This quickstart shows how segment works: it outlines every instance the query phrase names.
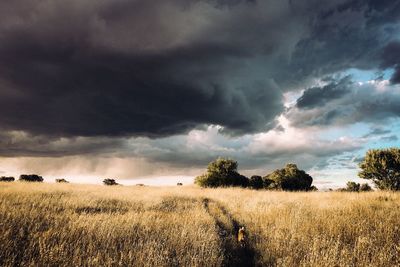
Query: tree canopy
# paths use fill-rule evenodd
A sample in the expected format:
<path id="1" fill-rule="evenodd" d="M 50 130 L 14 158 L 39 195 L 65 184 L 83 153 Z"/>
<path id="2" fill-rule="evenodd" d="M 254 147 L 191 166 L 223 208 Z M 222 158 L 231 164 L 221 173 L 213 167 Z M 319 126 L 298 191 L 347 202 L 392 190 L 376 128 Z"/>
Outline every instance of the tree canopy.
<path id="1" fill-rule="evenodd" d="M 195 183 L 200 186 L 205 187 L 213 187 L 236 186 L 240 186 L 245 187 L 249 184 L 248 178 L 238 173 L 237 169 L 238 163 L 232 159 L 220 158 L 216 159 L 216 160 L 209 163 L 207 169 L 206 173 L 195 178 Z"/>
<path id="2" fill-rule="evenodd" d="M 262 189 L 264 187 L 262 177 L 257 175 L 253 175 L 253 177 L 252 175 L 249 181 L 249 186 L 254 189 Z"/>
<path id="3" fill-rule="evenodd" d="M 285 168 L 281 169 L 278 169 L 264 177 L 264 185 L 271 189 L 278 189 L 290 191 L 306 191 L 310 190 L 313 181 L 312 177 L 302 170 L 299 170 L 296 164 L 287 164 Z"/>
<path id="4" fill-rule="evenodd" d="M 397 191 L 400 190 L 400 148 L 390 148 L 388 149 L 372 149 L 367 151 L 366 155 L 364 159 L 358 166 L 362 169 L 359 173 L 360 178 L 372 180 L 378 189 L 385 190 L 393 190 Z"/>

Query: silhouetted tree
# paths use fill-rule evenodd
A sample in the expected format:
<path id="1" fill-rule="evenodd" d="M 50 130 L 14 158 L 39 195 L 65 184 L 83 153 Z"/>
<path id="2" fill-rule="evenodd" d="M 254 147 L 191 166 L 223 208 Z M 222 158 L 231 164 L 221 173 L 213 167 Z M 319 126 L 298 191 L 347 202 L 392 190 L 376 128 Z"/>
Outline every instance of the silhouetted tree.
<path id="1" fill-rule="evenodd" d="M 58 179 L 55 179 L 55 182 L 58 183 L 69 183 L 66 179 L 62 178 Z"/>
<path id="2" fill-rule="evenodd" d="M 267 188 L 272 189 L 278 189 L 290 191 L 309 191 L 313 180 L 311 176 L 304 171 L 298 169 L 296 164 L 287 164 L 285 168 L 282 169 L 278 169 L 264 177 L 264 183 L 272 181 Z"/>
<path id="3" fill-rule="evenodd" d="M 245 187 L 249 184 L 248 178 L 238 173 L 237 170 L 238 165 L 236 161 L 229 159 L 219 158 L 214 161 L 210 163 L 207 168 L 207 172 L 206 173 L 195 178 L 195 183 L 200 186 L 205 187 L 213 187 L 236 186 L 240 186 Z"/>
<path id="4" fill-rule="evenodd" d="M 363 161 L 358 166 L 362 169 L 359 173 L 359 177 L 364 179 L 368 179 L 372 180 L 378 189 L 385 190 L 400 190 L 400 148 L 390 148 L 388 149 L 373 149 L 368 151 Z"/>
<path id="5" fill-rule="evenodd" d="M 9 177 L 4 176 L 0 177 L 0 182 L 10 182 L 15 181 L 15 178 L 13 177 Z"/>
<path id="6" fill-rule="evenodd" d="M 249 180 L 249 187 L 253 188 L 254 189 L 259 189 L 263 188 L 263 180 L 261 176 L 253 175 Z"/>
<path id="7" fill-rule="evenodd" d="M 43 182 L 43 177 L 35 174 L 29 174 L 31 175 L 22 174 L 24 175 L 20 175 L 19 180 L 23 181 L 34 182 Z"/>
<path id="8" fill-rule="evenodd" d="M 184 184 L 180 183 L 177 183 L 177 186 L 182 186 Z"/>
<path id="9" fill-rule="evenodd" d="M 108 186 L 117 185 L 119 184 L 114 180 L 116 179 L 110 179 L 108 178 L 103 180 L 103 184 Z"/>

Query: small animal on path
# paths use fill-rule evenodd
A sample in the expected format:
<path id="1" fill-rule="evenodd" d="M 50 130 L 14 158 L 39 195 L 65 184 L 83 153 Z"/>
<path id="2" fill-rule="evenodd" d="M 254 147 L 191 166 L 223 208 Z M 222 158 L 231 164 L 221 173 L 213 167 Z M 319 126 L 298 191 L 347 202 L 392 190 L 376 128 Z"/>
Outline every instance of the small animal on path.
<path id="1" fill-rule="evenodd" d="M 239 228 L 238 233 L 238 241 L 241 247 L 245 247 L 246 243 L 247 235 L 246 237 L 245 227 L 243 226 Z"/>

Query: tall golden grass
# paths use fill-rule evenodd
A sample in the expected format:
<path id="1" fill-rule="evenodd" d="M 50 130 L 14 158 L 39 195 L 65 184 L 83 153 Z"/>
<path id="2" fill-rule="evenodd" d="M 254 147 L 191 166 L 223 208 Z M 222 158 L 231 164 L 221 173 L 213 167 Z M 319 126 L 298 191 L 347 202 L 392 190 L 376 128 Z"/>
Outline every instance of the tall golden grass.
<path id="1" fill-rule="evenodd" d="M 202 189 L 195 187 L 143 187 L 79 185 L 67 184 L 0 183 L 0 266 L 221 266 L 225 265 L 302 266 L 400 266 L 400 194 L 385 192 L 357 193 L 331 192 L 290 193 L 239 189 Z M 246 248 L 240 248 L 235 239 L 235 232 L 239 225 L 244 225 L 248 233 Z"/>

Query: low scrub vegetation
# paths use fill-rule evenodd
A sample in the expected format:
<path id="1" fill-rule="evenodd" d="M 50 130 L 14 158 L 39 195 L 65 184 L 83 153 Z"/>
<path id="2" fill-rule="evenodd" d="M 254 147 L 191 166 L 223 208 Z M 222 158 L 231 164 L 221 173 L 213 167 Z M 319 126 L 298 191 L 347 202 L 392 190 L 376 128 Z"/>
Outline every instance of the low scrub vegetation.
<path id="1" fill-rule="evenodd" d="M 59 183 L 69 183 L 66 179 L 62 178 L 59 178 L 54 180 L 56 181 L 54 182 Z"/>

